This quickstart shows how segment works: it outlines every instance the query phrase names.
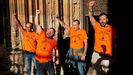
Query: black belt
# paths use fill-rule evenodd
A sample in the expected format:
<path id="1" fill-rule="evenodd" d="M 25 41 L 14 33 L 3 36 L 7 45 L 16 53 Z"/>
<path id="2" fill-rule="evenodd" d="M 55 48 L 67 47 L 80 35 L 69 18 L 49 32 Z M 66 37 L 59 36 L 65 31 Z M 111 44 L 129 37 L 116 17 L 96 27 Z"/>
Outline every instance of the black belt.
<path id="1" fill-rule="evenodd" d="M 30 52 L 25 50 L 24 53 L 35 54 L 34 52 Z"/>

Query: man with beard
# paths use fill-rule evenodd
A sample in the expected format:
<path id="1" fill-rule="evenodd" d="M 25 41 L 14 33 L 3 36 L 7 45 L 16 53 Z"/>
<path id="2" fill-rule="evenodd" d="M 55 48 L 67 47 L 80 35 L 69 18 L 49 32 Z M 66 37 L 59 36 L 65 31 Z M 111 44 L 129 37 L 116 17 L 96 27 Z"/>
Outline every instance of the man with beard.
<path id="1" fill-rule="evenodd" d="M 108 23 L 107 25 L 108 21 L 108 17 L 106 13 L 101 13 L 99 16 L 99 21 L 98 23 L 94 17 L 93 17 L 92 13 L 92 9 L 95 3 L 95 1 L 90 1 L 89 4 L 89 15 L 90 21 L 93 27 L 95 32 L 94 31 L 95 35 L 94 50 L 94 52 L 93 52 L 91 61 L 93 66 L 96 71 L 97 75 L 101 75 L 102 73 L 102 75 L 107 73 L 109 69 L 110 61 L 110 59 L 112 55 L 112 25 L 111 27 Z"/>
<path id="2" fill-rule="evenodd" d="M 55 72 L 53 60 L 53 50 L 55 50 L 56 62 L 54 63 L 59 64 L 59 54 L 57 50 L 57 41 L 53 38 L 55 34 L 55 29 L 53 28 L 49 28 L 45 33 L 45 31 L 41 26 L 39 23 L 38 19 L 40 12 L 39 10 L 36 11 L 35 22 L 36 30 L 38 31 L 36 31 L 39 35 L 39 39 L 38 37 L 37 44 L 36 55 L 35 55 L 37 67 L 37 75 L 45 75 L 45 73 L 48 73 L 48 75 L 55 75 Z"/>

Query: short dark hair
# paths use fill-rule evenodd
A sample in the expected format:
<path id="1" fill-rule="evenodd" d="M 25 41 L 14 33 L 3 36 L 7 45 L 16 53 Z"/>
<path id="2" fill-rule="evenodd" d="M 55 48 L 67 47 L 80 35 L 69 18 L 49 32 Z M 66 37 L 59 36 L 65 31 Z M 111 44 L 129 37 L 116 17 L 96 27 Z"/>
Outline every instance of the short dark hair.
<path id="1" fill-rule="evenodd" d="M 102 13 L 98 16 L 100 17 L 104 15 L 108 18 L 108 14 L 106 13 Z"/>
<path id="2" fill-rule="evenodd" d="M 54 35 L 53 33 L 52 38 L 55 34 L 56 30 L 52 27 L 48 29 L 52 29 L 54 31 Z"/>
<path id="3" fill-rule="evenodd" d="M 78 22 L 79 25 L 80 23 L 81 22 L 77 19 L 73 20 L 73 22 Z"/>

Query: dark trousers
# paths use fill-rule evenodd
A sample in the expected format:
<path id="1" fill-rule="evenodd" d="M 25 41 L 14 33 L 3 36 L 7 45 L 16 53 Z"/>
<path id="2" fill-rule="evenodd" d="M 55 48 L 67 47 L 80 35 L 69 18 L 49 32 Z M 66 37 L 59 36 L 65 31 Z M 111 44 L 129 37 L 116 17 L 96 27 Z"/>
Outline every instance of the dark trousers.
<path id="1" fill-rule="evenodd" d="M 53 61 L 52 61 L 41 63 L 37 61 L 37 75 L 51 75 L 55 75 L 55 73 Z M 48 73 L 49 74 L 47 74 L 47 73 Z"/>

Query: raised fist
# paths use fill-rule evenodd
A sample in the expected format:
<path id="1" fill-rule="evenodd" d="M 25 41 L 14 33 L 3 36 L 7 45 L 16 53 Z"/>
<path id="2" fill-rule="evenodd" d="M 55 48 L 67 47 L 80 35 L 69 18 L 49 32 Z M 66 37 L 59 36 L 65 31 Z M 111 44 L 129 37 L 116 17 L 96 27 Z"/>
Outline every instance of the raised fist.
<path id="1" fill-rule="evenodd" d="M 95 3 L 95 1 L 93 0 L 94 1 L 90 1 L 88 5 L 90 6 L 88 7 L 93 7 Z"/>
<path id="2" fill-rule="evenodd" d="M 40 10 L 36 10 L 36 14 L 40 14 Z"/>

